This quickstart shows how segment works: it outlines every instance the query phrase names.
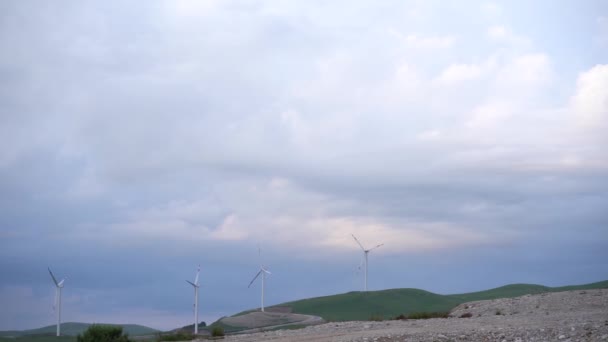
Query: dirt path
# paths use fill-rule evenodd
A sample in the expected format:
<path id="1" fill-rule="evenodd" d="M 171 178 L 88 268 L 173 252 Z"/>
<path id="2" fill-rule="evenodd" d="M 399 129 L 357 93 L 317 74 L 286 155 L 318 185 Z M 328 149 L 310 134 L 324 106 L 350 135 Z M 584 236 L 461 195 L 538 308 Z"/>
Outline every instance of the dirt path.
<path id="1" fill-rule="evenodd" d="M 239 334 L 249 334 L 264 331 L 272 330 L 280 328 L 288 328 L 295 325 L 315 325 L 320 324 L 325 322 L 322 318 L 318 316 L 308 315 L 298 315 L 302 320 L 295 321 L 293 322 L 275 325 L 266 326 L 258 328 L 254 328 L 246 330 L 240 331 Z"/>

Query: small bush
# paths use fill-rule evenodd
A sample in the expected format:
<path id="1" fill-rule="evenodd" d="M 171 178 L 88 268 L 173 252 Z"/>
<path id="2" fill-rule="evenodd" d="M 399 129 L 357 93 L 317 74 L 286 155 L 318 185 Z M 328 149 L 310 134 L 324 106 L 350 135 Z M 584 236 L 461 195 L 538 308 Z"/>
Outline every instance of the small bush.
<path id="1" fill-rule="evenodd" d="M 212 328 L 211 335 L 214 337 L 220 337 L 225 335 L 224 328 L 220 327 L 221 326 L 217 326 Z"/>
<path id="2" fill-rule="evenodd" d="M 374 314 L 370 316 L 369 321 L 383 321 L 384 319 L 385 318 L 381 315 L 377 314 Z"/>
<path id="3" fill-rule="evenodd" d="M 470 318 L 474 315 L 471 314 L 473 313 L 467 312 L 465 314 L 464 312 L 461 316 L 460 314 L 460 318 Z"/>
<path id="4" fill-rule="evenodd" d="M 189 333 L 180 332 L 175 334 L 161 335 L 159 336 L 158 341 L 185 341 L 194 339 L 193 335 Z"/>
<path id="5" fill-rule="evenodd" d="M 99 325 L 94 324 L 84 331 L 82 335 L 77 335 L 77 342 L 129 342 L 128 334 L 123 334 L 123 328 L 119 326 Z"/>
<path id="6" fill-rule="evenodd" d="M 441 318 L 448 318 L 448 312 L 417 312 L 407 315 L 401 314 L 395 317 L 394 320 L 422 319 Z"/>
<path id="7" fill-rule="evenodd" d="M 448 316 L 448 312 L 418 312 L 416 313 L 412 313 L 407 316 L 408 319 L 422 319 L 441 318 L 447 318 Z"/>

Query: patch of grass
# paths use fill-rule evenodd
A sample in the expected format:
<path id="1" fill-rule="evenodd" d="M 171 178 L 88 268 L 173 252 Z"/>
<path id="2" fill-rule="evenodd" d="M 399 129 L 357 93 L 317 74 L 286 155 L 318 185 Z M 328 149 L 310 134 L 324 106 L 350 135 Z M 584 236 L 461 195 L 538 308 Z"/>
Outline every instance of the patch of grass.
<path id="1" fill-rule="evenodd" d="M 211 331 L 211 335 L 214 337 L 220 337 L 225 335 L 225 332 L 223 328 L 219 326 L 214 326 Z"/>
<path id="2" fill-rule="evenodd" d="M 327 321 L 338 321 L 367 320 L 374 315 L 380 315 L 384 317 L 394 317 L 399 315 L 425 311 L 438 312 L 444 312 L 459 304 L 458 300 L 426 291 L 415 289 L 392 289 L 388 290 L 369 292 L 351 292 L 343 294 L 302 300 L 283 304 L 290 306 L 294 313 L 307 314 L 321 316 Z"/>
<path id="3" fill-rule="evenodd" d="M 19 331 L 0 331 L 0 336 L 26 336 L 35 335 L 40 336 L 55 337 L 56 325 L 49 325 L 41 328 Z M 131 324 L 102 324 L 108 326 L 122 327 L 124 333 L 131 335 L 129 336 L 148 335 L 156 334 L 158 330 L 141 325 Z M 82 333 L 92 325 L 88 323 L 70 322 L 61 323 L 61 337 L 66 336 L 75 336 Z"/>
<path id="4" fill-rule="evenodd" d="M 448 316 L 448 312 L 414 312 L 416 313 L 412 313 L 407 316 L 408 319 L 422 319 L 441 318 L 447 318 Z"/>
<path id="5" fill-rule="evenodd" d="M 86 330 L 81 334 L 77 335 L 77 342 L 130 342 L 127 334 L 123 333 L 123 329 L 121 326 L 99 325 L 93 324 Z"/>
<path id="6" fill-rule="evenodd" d="M 212 333 L 214 328 L 219 327 L 223 329 L 225 333 L 235 333 L 243 330 L 247 330 L 249 328 L 245 327 L 241 327 L 228 325 L 222 322 L 221 321 L 221 317 L 219 320 L 208 326 L 200 330 L 206 330 L 210 332 L 208 333 Z"/>
<path id="7" fill-rule="evenodd" d="M 46 335 L 31 335 L 15 337 L 0 337 L 0 342 L 76 342 L 76 336 L 59 336 L 44 334 Z"/>
<path id="8" fill-rule="evenodd" d="M 370 316 L 368 320 L 371 321 L 384 321 L 384 316 L 383 316 L 379 314 L 374 314 Z"/>
<path id="9" fill-rule="evenodd" d="M 194 338 L 193 334 L 180 332 L 179 333 L 171 334 L 164 334 L 166 335 L 159 334 L 157 337 L 157 341 L 189 341 L 194 339 Z"/>

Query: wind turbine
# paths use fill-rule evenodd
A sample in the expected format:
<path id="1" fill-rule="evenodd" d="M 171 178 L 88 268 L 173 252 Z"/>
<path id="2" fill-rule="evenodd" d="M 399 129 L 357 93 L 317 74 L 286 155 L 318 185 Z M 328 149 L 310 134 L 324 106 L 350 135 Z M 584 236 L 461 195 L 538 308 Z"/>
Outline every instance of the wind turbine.
<path id="1" fill-rule="evenodd" d="M 266 274 L 271 274 L 271 272 L 266 269 L 263 265 L 260 265 L 260 267 L 259 271 L 254 277 L 249 284 L 248 289 L 260 275 L 261 273 L 262 277 L 262 281 L 261 300 L 261 311 L 264 312 L 264 294 L 265 284 Z M 260 249 L 258 249 L 259 254 L 260 256 Z"/>
<path id="2" fill-rule="evenodd" d="M 55 298 L 55 307 L 57 311 L 57 319 L 56 336 L 60 336 L 61 314 L 61 295 L 62 289 L 64 286 L 64 282 L 66 278 L 65 278 L 58 282 L 49 267 L 48 270 L 56 287 Z"/>
<path id="3" fill-rule="evenodd" d="M 186 280 L 189 284 L 193 286 L 194 290 L 194 334 L 197 335 L 198 333 L 198 290 L 200 286 L 199 281 L 200 266 L 199 264 L 196 274 L 194 282 L 189 282 L 191 281 Z"/>
<path id="4" fill-rule="evenodd" d="M 370 249 L 365 249 L 361 243 L 359 241 L 354 235 L 355 234 L 351 234 L 356 242 L 360 246 L 364 253 L 364 261 L 365 259 L 364 266 L 364 291 L 367 291 L 367 286 L 368 266 L 368 256 L 369 252 L 384 245 L 383 243 L 376 246 Z"/>

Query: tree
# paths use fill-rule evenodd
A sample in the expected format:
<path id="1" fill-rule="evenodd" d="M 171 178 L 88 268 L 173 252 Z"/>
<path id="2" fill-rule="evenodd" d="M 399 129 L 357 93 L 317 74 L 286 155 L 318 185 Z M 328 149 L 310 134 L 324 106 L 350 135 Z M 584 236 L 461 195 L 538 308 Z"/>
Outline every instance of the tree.
<path id="1" fill-rule="evenodd" d="M 119 326 L 101 325 L 96 325 L 94 324 L 89 327 L 81 336 L 80 333 L 77 337 L 77 342 L 131 342 L 128 338 L 128 334 L 123 334 L 123 328 Z"/>

